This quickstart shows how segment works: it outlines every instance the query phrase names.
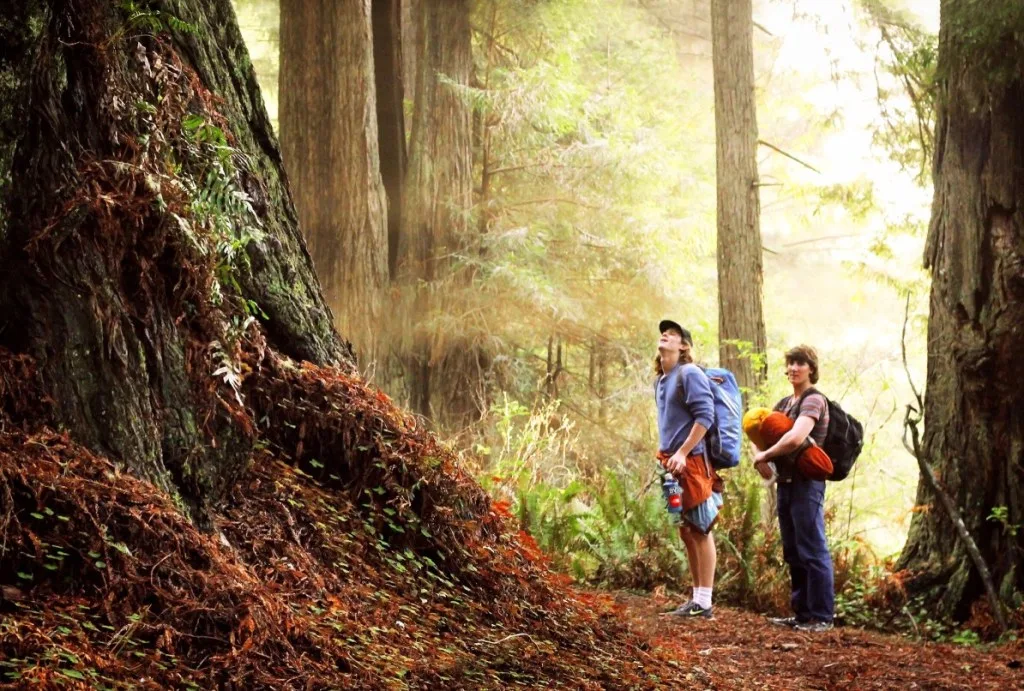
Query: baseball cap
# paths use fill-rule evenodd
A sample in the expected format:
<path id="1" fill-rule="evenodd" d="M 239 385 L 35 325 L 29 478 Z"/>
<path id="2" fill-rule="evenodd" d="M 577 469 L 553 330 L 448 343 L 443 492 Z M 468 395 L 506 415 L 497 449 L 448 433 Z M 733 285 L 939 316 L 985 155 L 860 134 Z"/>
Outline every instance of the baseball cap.
<path id="1" fill-rule="evenodd" d="M 659 333 L 663 333 L 668 329 L 673 329 L 679 332 L 682 336 L 682 341 L 689 343 L 692 347 L 693 343 L 692 336 L 689 331 L 673 320 L 666 319 L 659 322 Z"/>

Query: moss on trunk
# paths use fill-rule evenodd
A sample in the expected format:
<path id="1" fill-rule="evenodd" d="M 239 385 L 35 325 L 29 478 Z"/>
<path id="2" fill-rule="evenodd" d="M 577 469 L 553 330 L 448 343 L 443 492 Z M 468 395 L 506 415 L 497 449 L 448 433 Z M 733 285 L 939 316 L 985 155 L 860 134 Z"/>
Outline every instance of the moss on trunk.
<path id="1" fill-rule="evenodd" d="M 42 395 L 52 401 L 53 423 L 69 430 L 76 439 L 182 499 L 197 520 L 225 493 L 251 456 L 253 429 L 240 392 L 243 352 L 270 347 L 289 356 L 322 364 L 347 365 L 350 354 L 335 332 L 300 235 L 282 172 L 280 156 L 229 0 L 169 0 L 141 5 L 94 0 L 52 0 L 9 7 L 0 26 L 0 44 L 18 38 L 28 52 L 31 74 L 17 73 L 18 111 L 24 132 L 13 153 L 5 213 L 9 229 L 0 245 L 0 260 L 7 269 L 0 279 L 1 346 L 30 355 L 39 365 Z"/>
<path id="2" fill-rule="evenodd" d="M 1020 578 L 1024 532 L 1014 529 L 1024 524 L 1024 415 L 1021 411 L 1019 383 L 1024 377 L 1024 334 L 1019 327 L 1024 321 L 1024 190 L 1019 176 L 1024 155 L 1024 125 L 1018 116 L 1024 104 L 1024 87 L 1019 66 L 1011 80 L 1003 71 L 986 69 L 989 45 L 984 52 L 974 38 L 988 29 L 983 15 L 973 15 L 979 30 L 964 38 L 964 3 L 943 1 L 939 70 L 942 95 L 937 126 L 933 214 L 924 261 L 932 272 L 924 452 L 959 508 L 967 525 L 1003 593 L 1024 588 Z M 984 590 L 950 521 L 922 481 L 916 503 L 929 509 L 915 514 L 899 566 L 912 572 L 911 589 L 926 592 L 941 614 L 963 619 Z M 1018 24 L 1016 34 L 1003 28 L 990 39 L 1004 44 L 1008 36 L 1023 36 L 1024 24 Z M 1006 12 L 1015 3 L 1002 2 L 991 9 Z M 989 520 L 997 506 L 1005 512 L 1002 520 Z M 1001 55 L 1023 55 L 1003 45 Z"/>

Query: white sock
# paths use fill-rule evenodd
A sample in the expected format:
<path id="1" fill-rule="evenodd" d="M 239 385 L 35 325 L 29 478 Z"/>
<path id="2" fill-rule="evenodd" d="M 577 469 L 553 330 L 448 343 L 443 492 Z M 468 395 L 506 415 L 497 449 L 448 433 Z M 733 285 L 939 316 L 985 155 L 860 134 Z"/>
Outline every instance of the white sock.
<path id="1" fill-rule="evenodd" d="M 700 589 L 695 586 L 692 589 L 691 600 L 696 603 L 697 601 L 698 595 L 698 591 L 702 589 Z"/>
<path id="2" fill-rule="evenodd" d="M 694 602 L 703 608 L 707 609 L 712 606 L 712 588 L 699 587 L 694 589 Z"/>

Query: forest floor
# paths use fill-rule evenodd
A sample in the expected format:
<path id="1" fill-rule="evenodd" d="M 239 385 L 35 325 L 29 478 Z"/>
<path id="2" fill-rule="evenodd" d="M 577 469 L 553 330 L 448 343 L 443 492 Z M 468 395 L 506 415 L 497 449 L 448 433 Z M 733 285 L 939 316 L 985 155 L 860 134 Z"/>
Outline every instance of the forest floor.
<path id="1" fill-rule="evenodd" d="M 651 642 L 652 647 L 678 661 L 694 688 L 731 689 L 1024 689 L 1024 646 L 1020 642 L 993 647 L 930 643 L 848 627 L 838 627 L 827 633 L 806 634 L 769 624 L 762 614 L 716 605 L 714 620 L 682 620 L 662 614 L 679 602 L 660 595 L 638 595 L 621 592 L 613 594 L 615 607 L 633 632 Z"/>
<path id="2" fill-rule="evenodd" d="M 505 502 L 491 501 L 448 451 L 380 393 L 339 371 L 266 361 L 246 391 L 247 402 L 261 412 L 261 448 L 212 516 L 210 529 L 200 530 L 168 494 L 48 427 L 15 424 L 1 413 L 25 397 L 9 385 L 27 377 L 5 374 L 0 351 L 0 688 L 121 689 L 586 689 L 1024 689 L 1024 644 L 987 648 L 921 643 L 848 628 L 812 636 L 772 627 L 758 614 L 719 606 L 714 621 L 680 621 L 660 615 L 677 603 L 658 593 L 646 596 L 575 588 L 568 576 L 554 572 L 530 535 L 520 532 Z"/>

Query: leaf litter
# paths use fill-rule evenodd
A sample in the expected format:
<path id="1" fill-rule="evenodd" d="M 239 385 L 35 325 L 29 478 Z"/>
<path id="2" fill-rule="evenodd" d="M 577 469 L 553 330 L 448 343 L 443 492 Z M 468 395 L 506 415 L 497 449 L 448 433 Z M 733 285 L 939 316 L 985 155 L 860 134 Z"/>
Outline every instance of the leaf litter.
<path id="1" fill-rule="evenodd" d="M 553 572 L 529 535 L 516 530 L 503 504 L 494 504 L 456 461 L 456 457 L 384 395 L 340 370 L 292 362 L 266 351 L 250 354 L 242 389 L 260 441 L 249 468 L 216 512 L 211 532 L 199 531 L 169 496 L 50 428 L 16 423 L 6 416 L 0 430 L 0 611 L 0 680 L 11 685 L 71 688 L 574 688 L 658 688 L 681 683 L 687 676 L 662 653 L 628 630 L 607 598 L 573 589 L 568 578 Z M 0 381 L 26 381 L 31 364 L 0 352 Z"/>

